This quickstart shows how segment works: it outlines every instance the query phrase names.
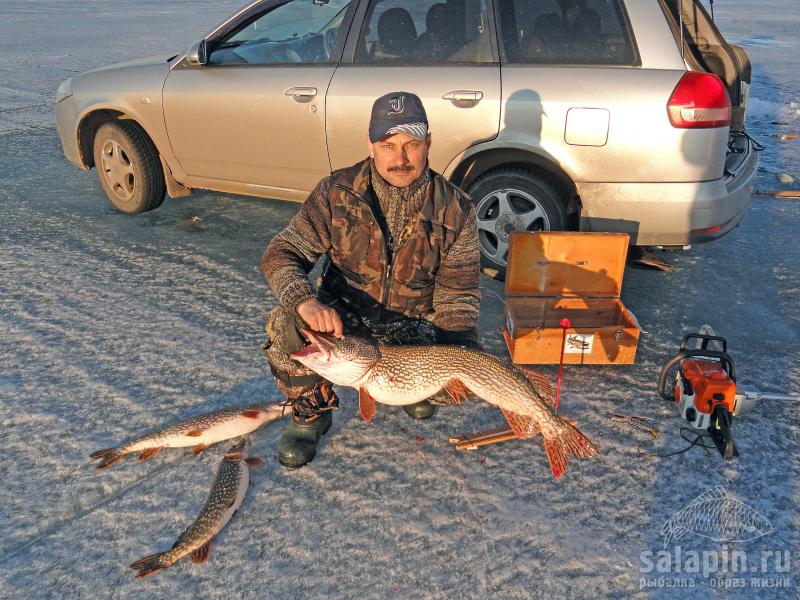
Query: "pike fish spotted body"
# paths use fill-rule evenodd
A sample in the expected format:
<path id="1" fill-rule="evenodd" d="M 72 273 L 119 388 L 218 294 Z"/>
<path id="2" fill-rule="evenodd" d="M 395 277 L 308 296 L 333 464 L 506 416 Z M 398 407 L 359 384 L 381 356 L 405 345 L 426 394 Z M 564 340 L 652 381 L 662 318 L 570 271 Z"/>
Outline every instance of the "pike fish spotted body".
<path id="1" fill-rule="evenodd" d="M 419 402 L 444 389 L 458 402 L 471 392 L 500 409 L 517 437 L 532 437 L 541 432 L 553 475 L 561 478 L 567 467 L 569 454 L 587 458 L 599 454 L 598 449 L 574 427 L 551 411 L 552 393 L 545 379 L 533 373 L 526 373 L 487 353 L 463 347 L 442 345 L 414 346 L 383 346 L 355 336 L 345 336 L 339 339 L 327 334 L 305 331 L 311 343 L 291 356 L 333 383 L 358 388 L 362 416 L 369 421 L 375 413 L 375 402 L 393 405 L 404 405 Z"/>
<path id="2" fill-rule="evenodd" d="M 237 511 L 245 495 L 249 484 L 249 467 L 264 463 L 261 459 L 249 457 L 250 442 L 247 437 L 227 451 L 219 468 L 208 498 L 195 521 L 178 539 L 169 551 L 144 557 L 129 566 L 137 571 L 136 578 L 146 577 L 170 566 L 188 554 L 194 563 L 206 562 L 210 556 L 211 544 L 214 536 L 223 529 Z"/>
<path id="3" fill-rule="evenodd" d="M 265 403 L 226 408 L 185 420 L 145 436 L 134 439 L 120 446 L 97 451 L 91 454 L 91 458 L 101 460 L 96 468 L 101 469 L 113 465 L 128 454 L 140 452 L 139 460 L 146 460 L 164 448 L 173 448 L 194 447 L 194 455 L 198 454 L 214 443 L 249 434 L 264 424 L 280 418 L 283 414 L 283 407 L 276 403 Z"/>

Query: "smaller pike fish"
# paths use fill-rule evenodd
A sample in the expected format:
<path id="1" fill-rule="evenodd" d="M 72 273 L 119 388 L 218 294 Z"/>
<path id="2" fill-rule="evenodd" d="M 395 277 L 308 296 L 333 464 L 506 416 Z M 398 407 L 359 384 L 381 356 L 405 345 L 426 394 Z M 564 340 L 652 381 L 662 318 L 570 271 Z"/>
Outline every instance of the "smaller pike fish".
<path id="1" fill-rule="evenodd" d="M 188 554 L 194 563 L 203 563 L 209 559 L 213 539 L 225 526 L 237 511 L 246 493 L 249 483 L 249 467 L 263 464 L 263 459 L 249 457 L 251 444 L 249 438 L 244 438 L 227 452 L 219 468 L 209 496 L 195 521 L 178 539 L 170 550 L 145 557 L 131 564 L 131 568 L 137 571 L 136 578 L 143 578 L 169 567 Z"/>
<path id="2" fill-rule="evenodd" d="M 194 447 L 194 456 L 215 443 L 251 433 L 264 424 L 278 419 L 283 416 L 284 408 L 276 403 L 265 403 L 226 408 L 185 420 L 139 438 L 134 439 L 120 446 L 97 451 L 91 454 L 90 458 L 101 460 L 96 468 L 101 469 L 111 466 L 128 454 L 140 452 L 139 460 L 147 460 L 164 448 L 175 448 Z"/>
<path id="3" fill-rule="evenodd" d="M 458 403 L 471 392 L 500 409 L 517 437 L 528 438 L 541 433 L 553 475 L 558 479 L 567 470 L 569 455 L 588 458 L 599 454 L 597 447 L 568 422 L 552 412 L 553 397 L 541 375 L 516 368 L 487 353 L 472 349 L 446 345 L 384 346 L 356 336 L 344 336 L 340 339 L 328 334 L 303 331 L 310 342 L 305 348 L 293 353 L 292 357 L 333 383 L 359 389 L 360 415 L 369 421 L 375 413 L 375 402 L 393 405 L 406 405 L 421 401 L 444 389 Z"/>

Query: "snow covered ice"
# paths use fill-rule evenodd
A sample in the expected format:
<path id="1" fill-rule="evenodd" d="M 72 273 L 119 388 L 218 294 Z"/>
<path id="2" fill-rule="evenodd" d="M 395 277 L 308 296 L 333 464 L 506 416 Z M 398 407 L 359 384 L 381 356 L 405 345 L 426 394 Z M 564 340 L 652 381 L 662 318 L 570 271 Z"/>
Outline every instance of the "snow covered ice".
<path id="1" fill-rule="evenodd" d="M 666 255 L 674 272 L 626 271 L 623 298 L 645 329 L 634 367 L 566 367 L 561 409 L 602 449 L 600 458 L 572 462 L 564 480 L 554 482 L 539 440 L 507 442 L 472 452 L 455 452 L 447 437 L 502 425 L 500 413 L 480 401 L 444 408 L 429 422 L 412 422 L 401 410 L 380 405 L 372 425 L 360 421 L 354 392 L 341 389 L 341 406 L 314 462 L 299 471 L 285 471 L 274 457 L 280 422 L 255 433 L 253 454 L 268 461 L 256 471 L 240 511 L 216 540 L 208 564 L 181 563 L 146 580 L 135 580 L 128 564 L 144 555 L 165 550 L 198 514 L 227 444 L 217 445 L 198 457 L 170 449 L 143 463 L 129 459 L 101 473 L 94 470 L 88 454 L 187 416 L 229 405 L 280 398 L 261 352 L 263 318 L 275 302 L 257 267 L 262 250 L 297 210 L 298 205 L 200 192 L 134 218 L 118 214 L 104 198 L 94 172 L 84 173 L 65 162 L 53 124 L 52 98 L 58 83 L 77 72 L 129 58 L 184 48 L 241 5 L 238 1 L 121 1 L 4 0 L 0 5 L 0 592 L 0 598 L 537 598 L 584 597 L 797 598 L 797 569 L 790 565 L 791 589 L 717 588 L 738 574 L 710 573 L 686 590 L 642 586 L 644 554 L 662 550 L 662 525 L 706 490 L 720 486 L 768 519 L 775 532 L 729 548 L 745 550 L 754 562 L 761 552 L 788 551 L 798 559 L 800 473 L 797 405 L 767 401 L 733 424 L 741 457 L 732 463 L 698 449 L 668 459 L 648 459 L 636 447 L 664 453 L 682 448 L 678 413 L 656 395 L 659 368 L 676 351 L 681 335 L 707 322 L 728 339 L 740 380 L 770 391 L 800 392 L 800 202 L 756 196 L 740 228 L 716 243 Z M 748 130 L 766 146 L 757 188 L 776 189 L 778 172 L 800 177 L 800 140 L 778 141 L 777 135 L 800 133 L 800 11 L 795 0 L 716 0 L 717 22 L 730 41 L 744 45 L 755 65 Z M 500 330 L 503 286 L 484 278 L 481 338 L 486 350 L 506 356 Z M 654 442 L 611 421 L 614 412 L 652 417 L 662 436 Z M 680 540 L 685 551 L 719 550 L 722 545 L 689 535 Z"/>

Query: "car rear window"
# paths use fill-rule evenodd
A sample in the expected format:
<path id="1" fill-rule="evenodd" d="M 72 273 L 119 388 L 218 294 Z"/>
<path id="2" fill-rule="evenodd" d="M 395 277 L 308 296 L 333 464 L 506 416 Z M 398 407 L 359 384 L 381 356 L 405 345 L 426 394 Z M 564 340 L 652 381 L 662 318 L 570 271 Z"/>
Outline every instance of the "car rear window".
<path id="1" fill-rule="evenodd" d="M 544 64 L 613 65 L 636 65 L 636 55 L 623 6 L 621 0 L 496 0 L 503 61 L 509 63 Z"/>
<path id="2" fill-rule="evenodd" d="M 361 33 L 356 51 L 356 63 L 407 64 L 434 63 L 485 63 L 493 61 L 486 0 L 371 0 L 364 26 Z"/>

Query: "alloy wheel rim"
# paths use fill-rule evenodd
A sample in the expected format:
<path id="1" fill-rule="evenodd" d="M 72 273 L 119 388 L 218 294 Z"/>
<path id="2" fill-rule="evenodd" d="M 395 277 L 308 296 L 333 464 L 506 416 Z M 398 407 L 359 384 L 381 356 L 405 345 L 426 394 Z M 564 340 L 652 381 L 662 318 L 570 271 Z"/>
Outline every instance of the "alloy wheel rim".
<path id="1" fill-rule="evenodd" d="M 136 182 L 133 165 L 126 150 L 118 141 L 111 139 L 104 142 L 101 148 L 101 155 L 102 167 L 105 179 L 113 194 L 122 201 L 129 201 L 134 197 Z"/>
<path id="2" fill-rule="evenodd" d="M 511 231 L 550 231 L 549 219 L 541 203 L 531 194 L 518 189 L 506 188 L 493 191 L 480 200 L 476 207 L 479 243 L 481 253 L 498 265 L 506 267 Z"/>

